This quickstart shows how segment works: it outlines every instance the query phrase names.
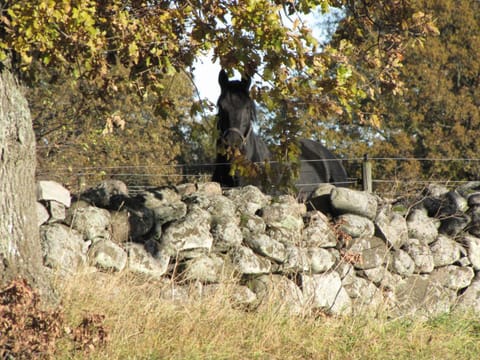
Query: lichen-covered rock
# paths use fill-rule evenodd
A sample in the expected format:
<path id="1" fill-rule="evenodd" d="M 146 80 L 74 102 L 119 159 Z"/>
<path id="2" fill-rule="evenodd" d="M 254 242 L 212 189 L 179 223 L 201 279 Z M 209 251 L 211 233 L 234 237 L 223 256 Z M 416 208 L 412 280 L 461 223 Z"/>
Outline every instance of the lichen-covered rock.
<path id="1" fill-rule="evenodd" d="M 355 238 L 360 237 L 370 237 L 374 236 L 375 232 L 375 226 L 372 220 L 362 216 L 353 214 L 345 214 L 337 217 L 335 221 L 338 226 L 339 230 L 344 232 L 350 236 Z"/>
<path id="2" fill-rule="evenodd" d="M 184 263 L 182 267 L 182 278 L 189 281 L 199 281 L 203 283 L 218 283 L 222 279 L 224 268 L 224 260 L 220 257 L 214 254 L 210 254 L 197 257 L 189 260 Z"/>
<path id="3" fill-rule="evenodd" d="M 264 301 L 269 308 L 275 306 L 280 310 L 284 309 L 293 314 L 299 314 L 303 312 L 304 308 L 304 299 L 303 294 L 299 287 L 291 280 L 281 275 L 271 274 L 273 275 L 261 275 L 250 280 L 247 285 L 256 295 L 260 301 Z"/>
<path id="4" fill-rule="evenodd" d="M 465 230 L 470 223 L 471 219 L 469 215 L 465 213 L 456 213 L 458 214 L 448 216 L 442 219 L 440 228 L 439 229 L 439 233 L 445 234 L 452 237 L 455 237 Z"/>
<path id="5" fill-rule="evenodd" d="M 110 211 L 111 219 L 111 228 L 112 240 L 118 244 L 125 243 L 129 241 L 130 237 L 130 229 L 129 216 L 128 211 L 124 210 L 120 211 Z"/>
<path id="6" fill-rule="evenodd" d="M 108 240 L 101 240 L 92 244 L 87 254 L 88 258 L 89 264 L 103 270 L 112 271 L 122 271 L 126 267 L 127 261 L 127 253 L 118 245 Z"/>
<path id="7" fill-rule="evenodd" d="M 172 223 L 165 229 L 160 242 L 160 248 L 169 255 L 174 256 L 181 251 L 200 248 L 210 250 L 213 243 L 213 237 L 210 231 L 210 224 L 211 218 L 208 212 L 198 207 L 194 207 L 184 218 Z"/>
<path id="8" fill-rule="evenodd" d="M 377 211 L 378 202 L 375 196 L 367 192 L 359 191 L 346 188 L 334 188 L 331 192 L 331 201 L 333 209 L 339 214 L 344 214 L 349 213 L 362 216 L 374 221 Z"/>
<path id="9" fill-rule="evenodd" d="M 450 238 L 440 234 L 435 242 L 431 244 L 430 248 L 432 253 L 433 258 L 435 267 L 439 267 L 452 264 L 459 260 L 461 256 L 461 246 Z"/>
<path id="10" fill-rule="evenodd" d="M 168 255 L 158 252 L 154 256 L 146 249 L 144 245 L 135 243 L 128 243 L 125 245 L 128 256 L 128 267 L 129 271 L 155 279 L 160 279 L 167 272 L 170 259 Z"/>
<path id="11" fill-rule="evenodd" d="M 355 312 L 359 313 L 378 310 L 383 303 L 383 297 L 381 291 L 371 282 L 363 278 L 354 275 L 348 277 L 342 281 L 343 286 L 353 302 Z"/>
<path id="12" fill-rule="evenodd" d="M 279 203 L 273 203 L 262 208 L 261 211 L 261 216 L 264 220 L 267 226 L 270 228 L 281 230 L 290 233 L 300 233 L 304 226 L 303 220 L 302 216 L 307 212 L 304 204 L 293 203 L 291 200 Z"/>
<path id="13" fill-rule="evenodd" d="M 112 198 L 116 197 L 128 197 L 129 193 L 126 184 L 119 180 L 110 179 L 101 182 L 96 186 L 87 190 L 80 195 L 80 199 L 85 200 L 97 207 L 108 208 L 111 206 Z"/>
<path id="14" fill-rule="evenodd" d="M 369 238 L 361 238 L 353 239 L 348 249 L 349 253 L 356 254 L 360 255 L 360 261 L 354 264 L 355 268 L 360 269 L 368 269 L 375 268 L 381 266 L 388 260 L 389 254 L 388 248 L 383 240 L 377 237 L 371 237 Z"/>
<path id="15" fill-rule="evenodd" d="M 234 266 L 237 271 L 241 274 L 253 275 L 256 274 L 268 274 L 271 269 L 271 263 L 267 260 L 257 255 L 248 247 L 241 246 L 231 251 L 231 258 Z"/>
<path id="16" fill-rule="evenodd" d="M 231 222 L 226 222 L 216 223 L 212 224 L 211 233 L 214 239 L 213 246 L 213 250 L 217 252 L 225 252 L 234 247 L 237 247 L 241 245 L 243 240 L 243 236 L 242 232 L 240 228 L 235 221 Z"/>
<path id="17" fill-rule="evenodd" d="M 414 260 L 410 257 L 408 253 L 402 250 L 397 250 L 392 253 L 391 260 L 389 266 L 389 270 L 392 272 L 402 276 L 411 276 L 414 272 L 415 268 L 415 264 Z"/>
<path id="18" fill-rule="evenodd" d="M 414 315 L 418 316 L 423 315 L 429 317 L 449 312 L 456 297 L 455 292 L 444 288 L 437 283 L 430 280 L 427 276 L 413 275 L 402 280 L 397 283 L 394 290 L 394 305 L 390 311 L 392 314 L 397 316 Z"/>
<path id="19" fill-rule="evenodd" d="M 40 235 L 44 265 L 55 270 L 62 276 L 76 274 L 86 263 L 86 256 L 87 244 L 83 239 L 82 235 L 77 231 L 59 223 L 55 223 L 40 227 Z"/>
<path id="20" fill-rule="evenodd" d="M 269 204 L 271 199 L 270 196 L 264 194 L 255 186 L 250 185 L 240 188 L 236 188 L 230 189 L 225 191 L 225 196 L 235 202 L 237 206 L 237 211 L 241 214 L 245 214 L 254 215 L 259 210 Z"/>
<path id="21" fill-rule="evenodd" d="M 310 258 L 307 249 L 289 245 L 285 247 L 286 253 L 286 259 L 279 267 L 279 272 L 287 274 L 294 273 L 309 272 L 311 267 Z"/>
<path id="22" fill-rule="evenodd" d="M 308 248 L 307 251 L 308 262 L 310 265 L 309 272 L 313 274 L 317 274 L 325 272 L 331 269 L 334 265 L 336 261 L 335 257 L 330 251 L 320 248 Z"/>
<path id="23" fill-rule="evenodd" d="M 286 260 L 287 254 L 284 245 L 278 241 L 272 239 L 265 234 L 257 234 L 249 236 L 245 239 L 245 243 L 258 254 L 274 261 L 278 263 L 282 263 Z"/>
<path id="24" fill-rule="evenodd" d="M 429 244 L 435 241 L 438 235 L 438 227 L 440 226 L 440 222 L 436 219 L 430 218 L 425 210 L 421 209 L 415 209 L 408 215 L 407 222 L 408 234 L 410 238 L 414 238 L 420 241 L 425 244 Z"/>
<path id="25" fill-rule="evenodd" d="M 327 217 L 322 213 L 318 211 L 312 211 L 307 214 L 304 218 L 307 224 L 304 228 L 302 233 L 301 242 L 301 246 L 306 247 L 318 247 L 329 248 L 337 246 L 337 239 L 335 234 L 331 226 Z"/>
<path id="26" fill-rule="evenodd" d="M 408 230 L 407 223 L 404 217 L 392 210 L 391 206 L 383 206 L 379 212 L 375 220 L 378 230 L 381 235 L 394 249 L 398 250 L 408 242 Z"/>
<path id="27" fill-rule="evenodd" d="M 335 272 L 331 272 L 327 273 L 314 275 L 302 275 L 302 286 L 304 298 L 307 306 L 319 309 L 328 313 L 337 314 L 349 314 L 352 310 L 352 301 L 345 289 L 344 289 L 339 275 Z"/>
<path id="28" fill-rule="evenodd" d="M 422 241 L 415 239 L 409 239 L 408 244 L 405 246 L 405 250 L 410 256 L 413 260 L 415 265 L 414 273 L 420 274 L 429 273 L 433 271 L 434 267 L 434 259 L 431 251 L 429 246 Z"/>
<path id="29" fill-rule="evenodd" d="M 463 267 L 452 265 L 436 268 L 431 274 L 431 280 L 436 282 L 440 284 L 445 287 L 449 288 L 453 290 L 459 290 L 468 287 L 472 281 L 475 275 L 473 269 L 469 267 Z"/>
<path id="30" fill-rule="evenodd" d="M 81 207 L 72 206 L 70 209 L 69 214 L 66 220 L 67 224 L 72 226 L 72 228 L 80 232 L 83 236 L 85 240 L 89 240 L 93 242 L 104 240 L 111 240 L 111 217 L 108 210 L 92 206 Z"/>

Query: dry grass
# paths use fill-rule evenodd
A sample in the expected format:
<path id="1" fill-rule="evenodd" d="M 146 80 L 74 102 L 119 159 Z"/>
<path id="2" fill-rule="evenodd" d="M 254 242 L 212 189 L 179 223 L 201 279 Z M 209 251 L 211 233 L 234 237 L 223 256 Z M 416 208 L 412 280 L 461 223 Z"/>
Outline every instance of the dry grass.
<path id="1" fill-rule="evenodd" d="M 233 308 L 228 300 L 228 286 L 217 293 L 187 304 L 181 304 L 162 299 L 160 295 L 165 286 L 158 283 L 140 281 L 129 275 L 84 275 L 76 278 L 62 287 L 66 320 L 76 323 L 88 313 L 100 313 L 105 315 L 104 325 L 109 335 L 106 347 L 95 347 L 89 356 L 94 359 L 413 359 L 476 359 L 480 350 L 480 319 L 466 315 L 450 315 L 427 321 L 415 321 L 407 319 L 391 320 L 365 317 L 345 318 L 292 316 L 287 314 L 274 304 L 252 312 Z M 59 350 L 58 358 L 85 358 L 85 352 L 77 353 L 66 347 Z"/>

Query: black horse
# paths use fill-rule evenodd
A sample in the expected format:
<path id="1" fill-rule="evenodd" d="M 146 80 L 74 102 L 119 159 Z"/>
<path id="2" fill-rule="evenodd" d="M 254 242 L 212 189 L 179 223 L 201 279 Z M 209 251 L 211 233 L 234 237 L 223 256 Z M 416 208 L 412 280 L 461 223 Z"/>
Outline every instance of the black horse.
<path id="1" fill-rule="evenodd" d="M 247 160 L 253 163 L 261 163 L 272 158 L 271 153 L 264 141 L 257 136 L 253 130 L 253 123 L 256 119 L 256 111 L 254 102 L 249 95 L 251 79 L 242 77 L 241 81 L 230 81 L 225 71 L 221 70 L 219 76 L 219 83 L 222 91 L 217 104 L 219 112 L 217 125 L 220 137 L 217 141 L 217 152 L 216 165 L 212 180 L 219 183 L 225 187 L 231 187 L 245 185 L 242 177 L 231 175 L 231 157 L 227 155 L 223 149 L 227 148 L 239 150 Z M 301 153 L 300 157 L 301 165 L 299 178 L 295 184 L 301 193 L 308 194 L 312 192 L 319 183 L 331 183 L 341 186 L 347 184 L 347 174 L 340 160 L 327 149 L 319 143 L 308 139 L 301 139 L 299 142 Z"/>

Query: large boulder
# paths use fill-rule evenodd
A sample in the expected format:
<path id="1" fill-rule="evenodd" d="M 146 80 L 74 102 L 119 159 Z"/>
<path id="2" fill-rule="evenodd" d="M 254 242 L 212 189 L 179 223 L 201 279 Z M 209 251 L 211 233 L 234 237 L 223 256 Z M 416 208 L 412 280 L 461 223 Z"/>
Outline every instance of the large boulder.
<path id="1" fill-rule="evenodd" d="M 108 210 L 92 206 L 86 206 L 81 202 L 75 202 L 69 210 L 69 213 L 66 220 L 66 223 L 82 234 L 85 240 L 89 240 L 93 242 L 104 240 L 111 240 L 111 216 Z"/>
<path id="2" fill-rule="evenodd" d="M 440 222 L 436 219 L 429 217 L 425 209 L 415 209 L 407 216 L 407 222 L 408 234 L 410 238 L 414 238 L 420 241 L 425 244 L 429 244 L 435 241 L 438 235 L 438 227 L 440 226 Z"/>
<path id="3" fill-rule="evenodd" d="M 415 265 L 414 273 L 420 274 L 429 273 L 433 271 L 435 265 L 433 255 L 431 251 L 429 246 L 422 241 L 415 239 L 409 239 L 408 243 L 405 247 L 405 250 L 410 256 L 413 260 Z"/>
<path id="4" fill-rule="evenodd" d="M 107 240 L 101 240 L 94 243 L 90 248 L 87 254 L 90 265 L 97 267 L 99 269 L 109 271 L 122 271 L 126 267 L 127 263 L 127 253 L 118 245 L 111 241 Z"/>
<path id="5" fill-rule="evenodd" d="M 349 314 L 352 310 L 352 301 L 347 292 L 342 285 L 342 282 L 338 273 L 333 272 L 316 275 L 301 275 L 303 293 L 306 305 L 316 309 L 319 309 L 327 313 L 338 314 Z"/>
<path id="6" fill-rule="evenodd" d="M 364 270 L 378 267 L 383 265 L 389 258 L 389 251 L 384 241 L 377 237 L 371 237 L 369 238 L 361 238 L 353 239 L 351 243 L 348 248 L 348 253 L 354 254 L 358 254 L 360 257 L 360 261 L 354 264 L 355 268 Z"/>
<path id="7" fill-rule="evenodd" d="M 271 263 L 266 259 L 257 255 L 250 248 L 243 246 L 234 249 L 230 252 L 233 265 L 237 272 L 241 274 L 251 275 L 260 274 L 266 274 L 270 273 L 271 269 Z"/>
<path id="8" fill-rule="evenodd" d="M 45 225 L 40 227 L 40 236 L 44 262 L 45 265 L 53 269 L 62 276 L 73 274 L 81 270 L 82 267 L 86 265 L 86 252 L 89 245 L 83 239 L 82 235 L 77 231 L 59 223 Z"/>
<path id="9" fill-rule="evenodd" d="M 460 259 L 461 255 L 462 248 L 459 244 L 448 237 L 440 234 L 435 242 L 430 245 L 435 267 L 439 267 L 447 265 L 451 265 Z"/>
<path id="10" fill-rule="evenodd" d="M 213 237 L 210 231 L 211 216 L 207 211 L 197 207 L 193 207 L 184 218 L 172 223 L 165 229 L 160 242 L 160 248 L 169 255 L 176 256 L 178 252 L 194 249 L 203 249 L 210 250 L 213 243 Z"/>
<path id="11" fill-rule="evenodd" d="M 392 210 L 392 206 L 388 205 L 383 207 L 382 207 L 377 216 L 375 222 L 380 236 L 387 241 L 387 243 L 395 249 L 398 250 L 408 242 L 408 230 L 407 223 L 404 217 Z"/>
<path id="12" fill-rule="evenodd" d="M 335 221 L 337 225 L 339 230 L 345 233 L 354 238 L 361 237 L 370 237 L 374 236 L 375 232 L 375 226 L 372 220 L 362 216 L 353 214 L 345 214 L 337 217 Z"/>
<path id="13" fill-rule="evenodd" d="M 149 277 L 147 278 L 160 279 L 167 272 L 170 259 L 171 257 L 158 251 L 154 256 L 147 250 L 143 244 L 133 243 L 130 242 L 125 245 L 128 256 L 128 270 L 134 273 Z"/>
<path id="14" fill-rule="evenodd" d="M 339 214 L 346 214 L 348 213 L 362 216 L 374 221 L 377 211 L 378 202 L 375 196 L 367 192 L 354 190 L 346 188 L 334 188 L 331 192 L 331 201 L 334 211 Z"/>

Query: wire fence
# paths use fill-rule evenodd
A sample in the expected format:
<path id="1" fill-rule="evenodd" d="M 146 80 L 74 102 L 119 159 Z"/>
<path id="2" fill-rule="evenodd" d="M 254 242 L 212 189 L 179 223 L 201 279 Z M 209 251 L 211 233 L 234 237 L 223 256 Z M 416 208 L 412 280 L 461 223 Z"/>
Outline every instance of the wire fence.
<path id="1" fill-rule="evenodd" d="M 433 183 L 454 187 L 473 181 L 480 180 L 480 158 L 418 158 L 398 157 L 342 158 L 342 162 L 350 169 L 354 169 L 349 174 L 348 183 L 335 185 L 345 185 L 355 188 L 371 190 L 392 195 L 399 192 L 422 188 Z M 73 164 L 67 168 L 37 169 L 37 180 L 55 180 L 64 184 L 72 191 L 81 191 L 105 179 L 115 179 L 123 181 L 128 185 L 130 191 L 134 194 L 149 188 L 153 188 L 163 185 L 172 185 L 189 182 L 197 182 L 210 181 L 212 175 L 217 164 L 213 163 L 203 163 L 199 164 L 167 164 L 152 166 L 133 165 L 113 166 L 81 166 L 77 167 Z M 479 171 L 465 179 L 458 180 L 453 178 L 431 177 L 427 179 L 396 175 L 392 177 L 385 177 L 377 171 L 379 164 L 389 161 L 398 164 L 404 162 L 431 163 L 429 164 L 459 162 L 463 164 L 475 164 Z M 336 160 L 305 160 L 304 162 L 327 162 Z M 297 184 L 301 186 L 316 187 L 317 183 Z M 368 162 L 372 165 L 370 169 L 370 175 L 366 169 Z M 365 182 L 370 180 L 370 184 Z"/>

